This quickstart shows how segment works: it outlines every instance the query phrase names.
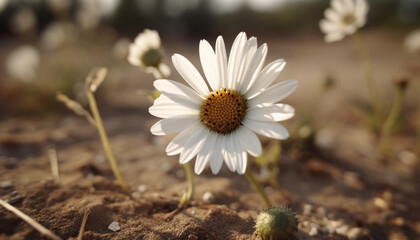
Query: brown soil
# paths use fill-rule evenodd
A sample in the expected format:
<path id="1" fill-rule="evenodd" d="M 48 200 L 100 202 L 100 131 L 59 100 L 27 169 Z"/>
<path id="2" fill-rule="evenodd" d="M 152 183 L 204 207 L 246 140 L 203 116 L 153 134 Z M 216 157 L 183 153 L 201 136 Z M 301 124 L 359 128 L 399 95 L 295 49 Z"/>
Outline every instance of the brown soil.
<path id="1" fill-rule="evenodd" d="M 196 189 L 193 202 L 176 212 L 179 199 L 187 187 L 183 169 L 177 158 L 166 156 L 164 150 L 170 138 L 152 136 L 148 129 L 156 120 L 147 113 L 149 102 L 143 97 L 136 94 L 132 89 L 151 88 L 150 81 L 137 84 L 137 76 L 117 87 L 105 84 L 99 103 L 107 131 L 122 174 L 133 193 L 131 197 L 124 194 L 114 179 L 95 128 L 84 119 L 71 114 L 45 118 L 23 116 L 3 117 L 0 123 L 0 198 L 7 201 L 64 239 L 77 239 L 84 214 L 89 212 L 83 239 L 259 239 L 254 231 L 254 221 L 259 211 L 264 209 L 263 202 L 243 176 L 231 173 L 225 166 L 216 177 L 207 168 L 201 176 L 195 176 Z M 270 199 L 275 205 L 292 207 L 300 222 L 295 239 L 420 239 L 420 193 L 418 189 L 419 175 L 418 165 L 400 161 L 399 154 L 404 150 L 413 151 L 415 112 L 407 112 L 404 126 L 397 133 L 394 143 L 395 155 L 384 162 L 377 149 L 378 138 L 363 124 L 367 115 L 352 104 L 342 92 L 359 97 L 364 94 L 353 90 L 364 84 L 362 80 L 348 83 L 349 74 L 360 70 L 350 43 L 346 42 L 327 46 L 318 38 L 312 39 L 286 40 L 282 42 L 265 40 L 273 52 L 268 53 L 273 58 L 283 51 L 289 63 L 280 79 L 294 78 L 301 80 L 299 88 L 287 102 L 295 107 L 298 113 L 294 119 L 286 123 L 293 137 L 284 143 L 282 154 L 278 162 L 280 172 L 277 179 L 279 187 L 271 187 L 259 172 L 259 168 L 251 159 L 249 165 L 259 181 L 264 185 Z M 12 213 L 0 206 L 0 239 L 44 239 L 39 233 Z M 321 77 L 320 70 L 332 70 L 333 75 L 343 72 L 338 89 L 319 94 L 312 92 Z M 398 76 L 402 69 L 393 67 L 389 58 L 402 60 L 399 52 L 390 50 L 386 56 L 374 55 L 380 68 L 379 75 Z M 297 135 L 300 124 L 306 116 L 311 116 L 323 143 L 314 144 L 313 139 L 301 139 Z M 60 181 L 53 180 L 48 155 L 49 148 L 57 150 L 60 173 Z M 336 68 L 329 67 L 340 57 L 336 55 L 319 62 L 320 66 L 313 66 L 324 52 L 331 53 L 343 48 L 341 56 L 349 56 Z M 205 192 L 212 192 L 215 200 L 210 203 L 201 200 Z M 377 50 L 387 44 L 397 46 L 395 38 L 375 45 Z M 113 232 L 107 228 L 112 221 L 118 222 L 121 230 Z M 126 65 L 129 77 L 140 74 Z M 188 45 L 172 46 L 180 52 Z M 184 55 L 197 57 L 191 49 Z M 110 78 L 122 73 L 111 70 Z M 140 76 L 150 80 L 149 74 Z M 318 104 L 314 108 L 308 102 Z M 267 139 L 262 139 L 266 147 Z M 173 73 L 175 80 L 180 78 Z M 288 49 L 299 49 L 294 52 Z"/>

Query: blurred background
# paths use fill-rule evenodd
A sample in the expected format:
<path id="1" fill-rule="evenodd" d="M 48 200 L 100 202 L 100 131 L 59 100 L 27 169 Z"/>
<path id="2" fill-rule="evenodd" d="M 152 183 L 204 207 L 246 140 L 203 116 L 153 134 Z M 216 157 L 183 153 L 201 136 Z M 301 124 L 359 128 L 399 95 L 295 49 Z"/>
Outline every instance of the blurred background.
<path id="1" fill-rule="evenodd" d="M 129 64 L 126 59 L 128 47 L 138 33 L 146 28 L 158 30 L 167 55 L 165 61 L 171 68 L 170 57 L 175 52 L 185 55 L 198 65 L 198 40 L 204 38 L 213 44 L 218 35 L 223 35 L 229 49 L 234 38 L 241 30 L 258 37 L 259 43 L 267 42 L 269 48 L 268 61 L 283 57 L 289 63 L 280 79 L 296 78 L 302 83 L 297 94 L 291 97 L 302 102 L 306 102 L 316 96 L 313 89 L 319 89 L 325 81 L 332 79 L 353 96 L 366 96 L 364 84 L 357 53 L 351 38 L 332 44 L 324 43 L 318 24 L 329 4 L 327 0 L 106 0 L 0 0 L 0 117 L 4 119 L 13 116 L 30 115 L 42 117 L 59 113 L 66 108 L 55 101 L 55 92 L 60 91 L 84 104 L 84 78 L 91 68 L 97 66 L 107 66 L 110 71 L 108 78 L 99 95 L 110 104 L 124 104 L 138 107 L 141 97 L 121 93 L 135 89 L 152 89 L 153 76 L 145 73 Z M 406 75 L 412 58 L 404 48 L 404 40 L 406 35 L 420 26 L 420 0 L 369 0 L 370 8 L 367 25 L 362 29 L 374 61 L 374 76 L 379 86 L 386 89 L 390 81 Z M 178 74 L 172 70 L 171 78 L 181 80 Z"/>

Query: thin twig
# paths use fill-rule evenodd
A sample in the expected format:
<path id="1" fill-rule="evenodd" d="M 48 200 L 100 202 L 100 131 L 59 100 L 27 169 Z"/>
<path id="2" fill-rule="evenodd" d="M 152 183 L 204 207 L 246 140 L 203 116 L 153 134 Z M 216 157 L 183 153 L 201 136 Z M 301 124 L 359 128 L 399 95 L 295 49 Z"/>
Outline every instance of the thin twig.
<path id="1" fill-rule="evenodd" d="M 54 148 L 50 148 L 49 150 L 48 148 L 48 155 L 50 162 L 52 174 L 53 177 L 56 182 L 59 182 L 60 177 L 59 174 L 58 159 L 56 150 Z"/>
<path id="2" fill-rule="evenodd" d="M 49 237 L 50 239 L 57 240 L 61 240 L 61 238 L 53 233 L 53 232 L 47 229 L 37 222 L 27 215 L 8 203 L 7 202 L 0 199 L 0 205 L 2 205 L 2 206 L 16 215 L 26 222 L 38 231 L 43 235 Z"/>
<path id="3" fill-rule="evenodd" d="M 81 240 L 83 239 L 83 235 L 85 231 L 85 227 L 88 217 L 88 216 L 90 213 L 89 209 L 84 215 L 84 217 L 83 217 L 81 225 L 77 239 L 77 240 Z"/>

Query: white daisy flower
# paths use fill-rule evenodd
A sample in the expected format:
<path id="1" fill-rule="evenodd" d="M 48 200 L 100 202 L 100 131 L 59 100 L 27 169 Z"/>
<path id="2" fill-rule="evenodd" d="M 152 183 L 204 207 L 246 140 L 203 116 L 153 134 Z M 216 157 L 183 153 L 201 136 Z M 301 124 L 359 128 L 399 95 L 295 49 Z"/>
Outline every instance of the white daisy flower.
<path id="1" fill-rule="evenodd" d="M 158 68 L 166 77 L 170 75 L 170 70 L 167 65 L 163 63 L 164 53 L 163 49 L 161 46 L 161 41 L 158 32 L 154 30 L 145 29 L 142 33 L 138 34 L 134 42 L 130 46 L 129 51 L 128 60 L 132 65 L 137 66 L 144 69 L 149 73 L 153 73 L 156 78 L 161 78 Z"/>
<path id="2" fill-rule="evenodd" d="M 326 34 L 325 39 L 326 42 L 332 42 L 342 40 L 346 35 L 350 35 L 356 32 L 357 29 L 363 27 L 366 22 L 367 15 L 369 8 L 368 4 L 366 0 L 331 0 L 331 8 L 326 9 L 324 13 L 326 19 L 322 19 L 319 24 L 322 32 Z"/>
<path id="3" fill-rule="evenodd" d="M 189 60 L 178 54 L 173 55 L 172 62 L 179 73 L 192 88 L 176 81 L 163 79 L 154 81 L 154 86 L 162 94 L 149 109 L 150 113 L 157 117 L 164 118 L 151 127 L 151 132 L 155 135 L 163 135 L 179 133 L 169 144 L 166 149 L 168 155 L 180 155 L 179 161 L 183 165 L 196 156 L 195 173 L 200 174 L 209 162 L 213 175 L 218 173 L 224 161 L 230 170 L 243 174 L 247 166 L 247 152 L 254 156 L 259 156 L 262 151 L 261 143 L 255 133 L 276 139 L 285 139 L 289 137 L 289 133 L 285 127 L 277 122 L 289 119 L 294 116 L 294 109 L 290 105 L 276 103 L 285 98 L 295 90 L 298 84 L 296 80 L 290 80 L 271 85 L 285 66 L 285 61 L 281 59 L 275 61 L 263 68 L 267 53 L 267 44 L 257 47 L 257 40 L 254 36 L 248 39 L 246 34 L 242 32 L 236 37 L 228 59 L 223 38 L 219 36 L 216 41 L 215 52 L 207 41 L 201 40 L 199 48 L 199 54 L 206 81 Z"/>
<path id="4" fill-rule="evenodd" d="M 404 42 L 405 48 L 408 52 L 414 55 L 418 54 L 419 56 L 420 54 L 420 29 L 418 29 L 414 31 L 407 35 Z"/>

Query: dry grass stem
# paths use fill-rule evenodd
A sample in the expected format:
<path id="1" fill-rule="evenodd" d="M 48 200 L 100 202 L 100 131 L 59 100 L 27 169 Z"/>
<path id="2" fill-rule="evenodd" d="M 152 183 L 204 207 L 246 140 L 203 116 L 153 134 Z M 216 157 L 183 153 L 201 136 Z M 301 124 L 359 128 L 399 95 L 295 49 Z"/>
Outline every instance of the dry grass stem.
<path id="1" fill-rule="evenodd" d="M 8 203 L 7 202 L 0 199 L 0 205 L 2 205 L 2 206 L 16 215 L 26 222 L 38 231 L 43 235 L 51 239 L 56 240 L 61 240 L 61 238 L 53 233 L 53 232 L 47 229 L 37 222 L 27 215 Z"/>
<path id="2" fill-rule="evenodd" d="M 83 239 L 83 235 L 85 231 L 85 227 L 88 217 L 88 216 L 90 213 L 90 211 L 87 211 L 84 215 L 84 217 L 83 217 L 81 225 L 77 239 L 77 240 L 81 240 Z"/>
<path id="3" fill-rule="evenodd" d="M 96 125 L 95 121 L 89 112 L 84 109 L 79 103 L 73 100 L 72 100 L 65 95 L 60 92 L 58 92 L 57 95 L 57 100 L 64 103 L 68 108 L 78 115 L 86 117 L 89 122 L 94 125 Z"/>
<path id="4" fill-rule="evenodd" d="M 50 162 L 51 167 L 52 175 L 54 179 L 54 180 L 58 182 L 60 178 L 59 174 L 58 159 L 57 153 L 55 149 L 51 148 L 49 149 L 48 150 L 48 155 Z"/>
<path id="5" fill-rule="evenodd" d="M 86 78 L 86 82 L 88 90 L 94 93 L 104 80 L 107 74 L 107 68 L 103 67 L 99 67 L 101 68 L 95 68 L 91 70 L 91 71 Z"/>

